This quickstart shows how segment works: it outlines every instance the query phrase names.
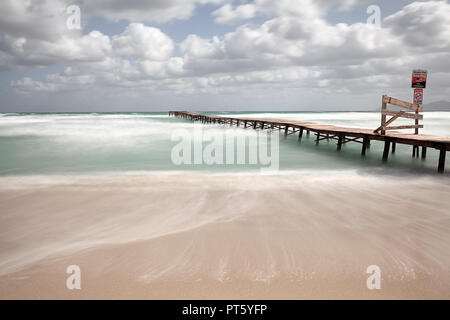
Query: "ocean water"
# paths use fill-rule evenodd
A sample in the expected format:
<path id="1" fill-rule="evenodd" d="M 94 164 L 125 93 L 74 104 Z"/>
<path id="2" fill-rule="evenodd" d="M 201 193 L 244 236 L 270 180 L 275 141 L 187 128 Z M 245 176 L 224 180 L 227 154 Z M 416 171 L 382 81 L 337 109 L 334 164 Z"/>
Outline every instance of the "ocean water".
<path id="1" fill-rule="evenodd" d="M 175 131 L 181 129 L 192 135 L 192 141 L 199 138 L 194 135 L 194 131 L 200 129 L 211 135 L 223 135 L 227 133 L 248 137 L 255 136 L 255 131 L 251 129 L 244 130 L 222 125 L 204 125 L 168 116 L 167 113 L 53 113 L 42 114 L 10 113 L 0 115 L 0 176 L 56 174 L 83 174 L 115 172 L 176 172 L 180 171 L 253 172 L 260 169 L 263 165 L 255 164 L 229 165 L 187 164 L 175 165 L 171 157 L 173 148 L 180 142 L 171 138 Z M 279 168 L 280 172 L 303 171 L 355 170 L 364 173 L 380 173 L 395 174 L 399 172 L 417 174 L 435 174 L 438 158 L 438 151 L 429 148 L 427 161 L 412 158 L 412 146 L 398 145 L 396 155 L 391 155 L 387 164 L 381 161 L 383 143 L 373 142 L 372 147 L 365 158 L 360 156 L 361 145 L 357 143 L 346 143 L 341 152 L 336 152 L 336 141 L 321 141 L 320 146 L 315 146 L 313 134 L 299 142 L 295 134 L 286 139 L 277 131 L 279 142 Z M 379 126 L 380 116 L 378 112 L 323 112 L 319 113 L 307 112 L 254 112 L 250 113 L 219 113 L 219 115 L 306 121 L 350 127 L 373 128 Z M 450 112 L 429 112 L 424 114 L 424 126 L 423 133 L 442 136 L 450 136 Z M 398 120 L 398 124 L 410 122 L 412 120 Z M 450 168 L 450 159 L 447 159 L 447 168 Z"/>
<path id="2" fill-rule="evenodd" d="M 46 282 L 69 265 L 81 260 L 86 274 L 95 275 L 81 291 L 99 299 L 107 291 L 102 283 L 115 283 L 117 274 L 122 277 L 127 289 L 138 297 L 149 298 L 148 291 L 139 296 L 140 287 L 130 289 L 129 284 L 145 283 L 145 288 L 158 288 L 154 283 L 175 281 L 178 295 L 180 281 L 199 285 L 205 284 L 205 297 L 211 297 L 211 288 L 244 287 L 246 296 L 248 288 L 242 281 L 266 285 L 282 283 L 289 284 L 271 298 L 286 297 L 284 289 L 298 282 L 302 286 L 292 288 L 292 298 L 315 292 L 319 298 L 330 297 L 341 298 L 341 291 L 328 287 L 337 277 L 357 288 L 351 298 L 364 297 L 371 291 L 365 289 L 366 278 L 361 279 L 368 265 L 377 264 L 383 271 L 384 290 L 387 297 L 416 297 L 449 298 L 450 230 L 450 163 L 447 159 L 447 172 L 444 176 L 436 174 L 438 152 L 430 148 L 427 160 L 413 159 L 411 147 L 399 145 L 387 163 L 381 162 L 383 143 L 374 142 L 366 157 L 360 157 L 361 144 L 347 143 L 338 153 L 335 141 L 323 141 L 316 147 L 313 134 L 299 142 L 296 135 L 285 137 L 276 130 L 274 139 L 279 143 L 279 170 L 277 175 L 261 176 L 261 165 L 176 165 L 172 160 L 172 152 L 179 142 L 172 139 L 173 134 L 180 130 L 195 143 L 199 142 L 198 130 L 213 138 L 232 133 L 251 142 L 258 131 L 221 125 L 205 125 L 171 117 L 164 113 L 80 114 L 0 114 L 0 297 L 27 297 L 33 293 L 50 298 L 71 298 L 68 290 L 56 291 L 60 283 Z M 353 127 L 376 128 L 380 120 L 380 113 L 352 112 L 294 113 L 267 112 L 263 113 L 232 113 L 236 116 L 297 120 Z M 450 111 L 424 114 L 425 133 L 450 137 Z M 108 297 L 124 297 L 121 290 Z M 154 296 L 162 298 L 161 291 L 155 289 Z M 336 297 L 329 292 L 340 292 Z"/>

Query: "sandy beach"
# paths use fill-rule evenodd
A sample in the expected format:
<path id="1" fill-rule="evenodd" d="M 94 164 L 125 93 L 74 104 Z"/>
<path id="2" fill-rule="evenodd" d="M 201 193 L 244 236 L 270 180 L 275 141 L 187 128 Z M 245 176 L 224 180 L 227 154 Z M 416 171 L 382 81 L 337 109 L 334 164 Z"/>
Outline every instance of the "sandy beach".
<path id="1" fill-rule="evenodd" d="M 444 177 L 401 177 L 322 172 L 318 174 L 286 174 L 275 176 L 263 176 L 256 174 L 175 174 L 72 176 L 51 177 L 45 176 L 1 177 L 0 188 L 0 299 L 9 299 L 312 299 L 450 299 L 450 181 Z M 66 285 L 66 267 L 77 264 L 81 270 L 82 290 L 67 290 Z M 367 269 L 372 264 L 381 268 L 381 290 L 367 290 Z"/>

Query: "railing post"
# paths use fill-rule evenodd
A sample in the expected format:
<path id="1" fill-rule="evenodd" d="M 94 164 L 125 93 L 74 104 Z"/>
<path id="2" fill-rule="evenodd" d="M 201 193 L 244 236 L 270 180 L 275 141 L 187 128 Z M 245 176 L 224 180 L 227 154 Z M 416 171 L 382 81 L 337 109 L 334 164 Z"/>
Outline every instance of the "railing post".
<path id="1" fill-rule="evenodd" d="M 385 111 L 387 110 L 387 104 L 385 100 L 386 95 L 383 95 L 382 100 L 382 106 L 381 125 L 382 129 L 381 130 L 381 135 L 385 135 L 385 129 L 386 119 L 386 115 Z"/>

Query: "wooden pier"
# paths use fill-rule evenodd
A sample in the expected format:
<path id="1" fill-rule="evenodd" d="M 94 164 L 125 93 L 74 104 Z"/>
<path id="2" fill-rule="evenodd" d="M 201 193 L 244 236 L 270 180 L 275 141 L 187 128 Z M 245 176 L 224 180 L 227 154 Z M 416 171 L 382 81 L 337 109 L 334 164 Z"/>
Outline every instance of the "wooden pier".
<path id="1" fill-rule="evenodd" d="M 362 147 L 361 153 L 364 157 L 368 148 L 369 148 L 372 140 L 384 142 L 384 151 L 382 157 L 383 161 L 387 161 L 390 152 L 395 153 L 397 144 L 413 145 L 413 157 L 419 157 L 419 147 L 422 147 L 421 157 L 425 160 L 427 153 L 427 148 L 433 148 L 439 150 L 439 155 L 438 172 L 443 173 L 445 169 L 446 152 L 450 150 L 450 138 L 411 133 L 411 134 L 395 131 L 391 131 L 380 135 L 379 130 L 341 127 L 316 123 L 281 120 L 247 118 L 225 117 L 214 115 L 207 115 L 183 111 L 170 111 L 168 116 L 173 116 L 204 123 L 215 124 L 213 123 L 233 125 L 244 128 L 265 129 L 271 130 L 276 129 L 284 131 L 285 136 L 292 135 L 298 133 L 298 139 L 301 140 L 304 134 L 309 135 L 313 132 L 316 136 L 315 140 L 317 145 L 323 140 L 328 140 L 332 139 L 337 141 L 337 150 L 341 150 L 343 144 L 350 142 L 360 143 Z"/>

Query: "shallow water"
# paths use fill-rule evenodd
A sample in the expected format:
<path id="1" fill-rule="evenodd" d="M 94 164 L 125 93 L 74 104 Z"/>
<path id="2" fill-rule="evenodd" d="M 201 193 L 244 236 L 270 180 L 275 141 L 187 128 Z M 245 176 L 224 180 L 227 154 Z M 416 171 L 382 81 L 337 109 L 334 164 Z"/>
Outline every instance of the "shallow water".
<path id="1" fill-rule="evenodd" d="M 247 152 L 252 143 L 250 139 L 256 135 L 255 131 L 232 128 L 226 126 L 194 124 L 189 121 L 168 117 L 166 113 L 125 113 L 107 114 L 88 113 L 84 114 L 0 114 L 0 175 L 55 174 L 135 171 L 182 171 L 201 170 L 227 172 L 257 171 L 264 165 L 258 164 L 209 165 L 205 163 L 198 165 L 181 164 L 177 165 L 172 161 L 171 152 L 178 142 L 171 137 L 176 130 L 185 129 L 194 139 L 203 139 L 194 135 L 194 130 L 202 130 L 203 134 L 216 136 L 230 134 L 240 137 L 245 137 Z M 381 162 L 382 143 L 374 141 L 370 151 L 365 158 L 360 157 L 360 144 L 354 143 L 345 144 L 342 152 L 336 152 L 336 141 L 322 141 L 320 146 L 316 147 L 312 136 L 299 143 L 296 136 L 289 136 L 286 140 L 279 135 L 279 170 L 309 171 L 326 170 L 359 170 L 364 172 L 393 173 L 432 173 L 436 171 L 438 152 L 433 149 L 429 149 L 427 161 L 411 158 L 411 147 L 399 145 L 396 154 L 392 156 L 386 165 Z M 221 113 L 222 115 L 307 121 L 351 127 L 374 128 L 378 126 L 380 115 L 376 112 L 350 112 L 294 113 L 266 112 L 264 113 Z M 450 112 L 430 112 L 425 114 L 423 133 L 435 135 L 450 136 Z M 208 144 L 203 140 L 203 148 Z M 400 124 L 409 120 L 400 120 Z"/>

